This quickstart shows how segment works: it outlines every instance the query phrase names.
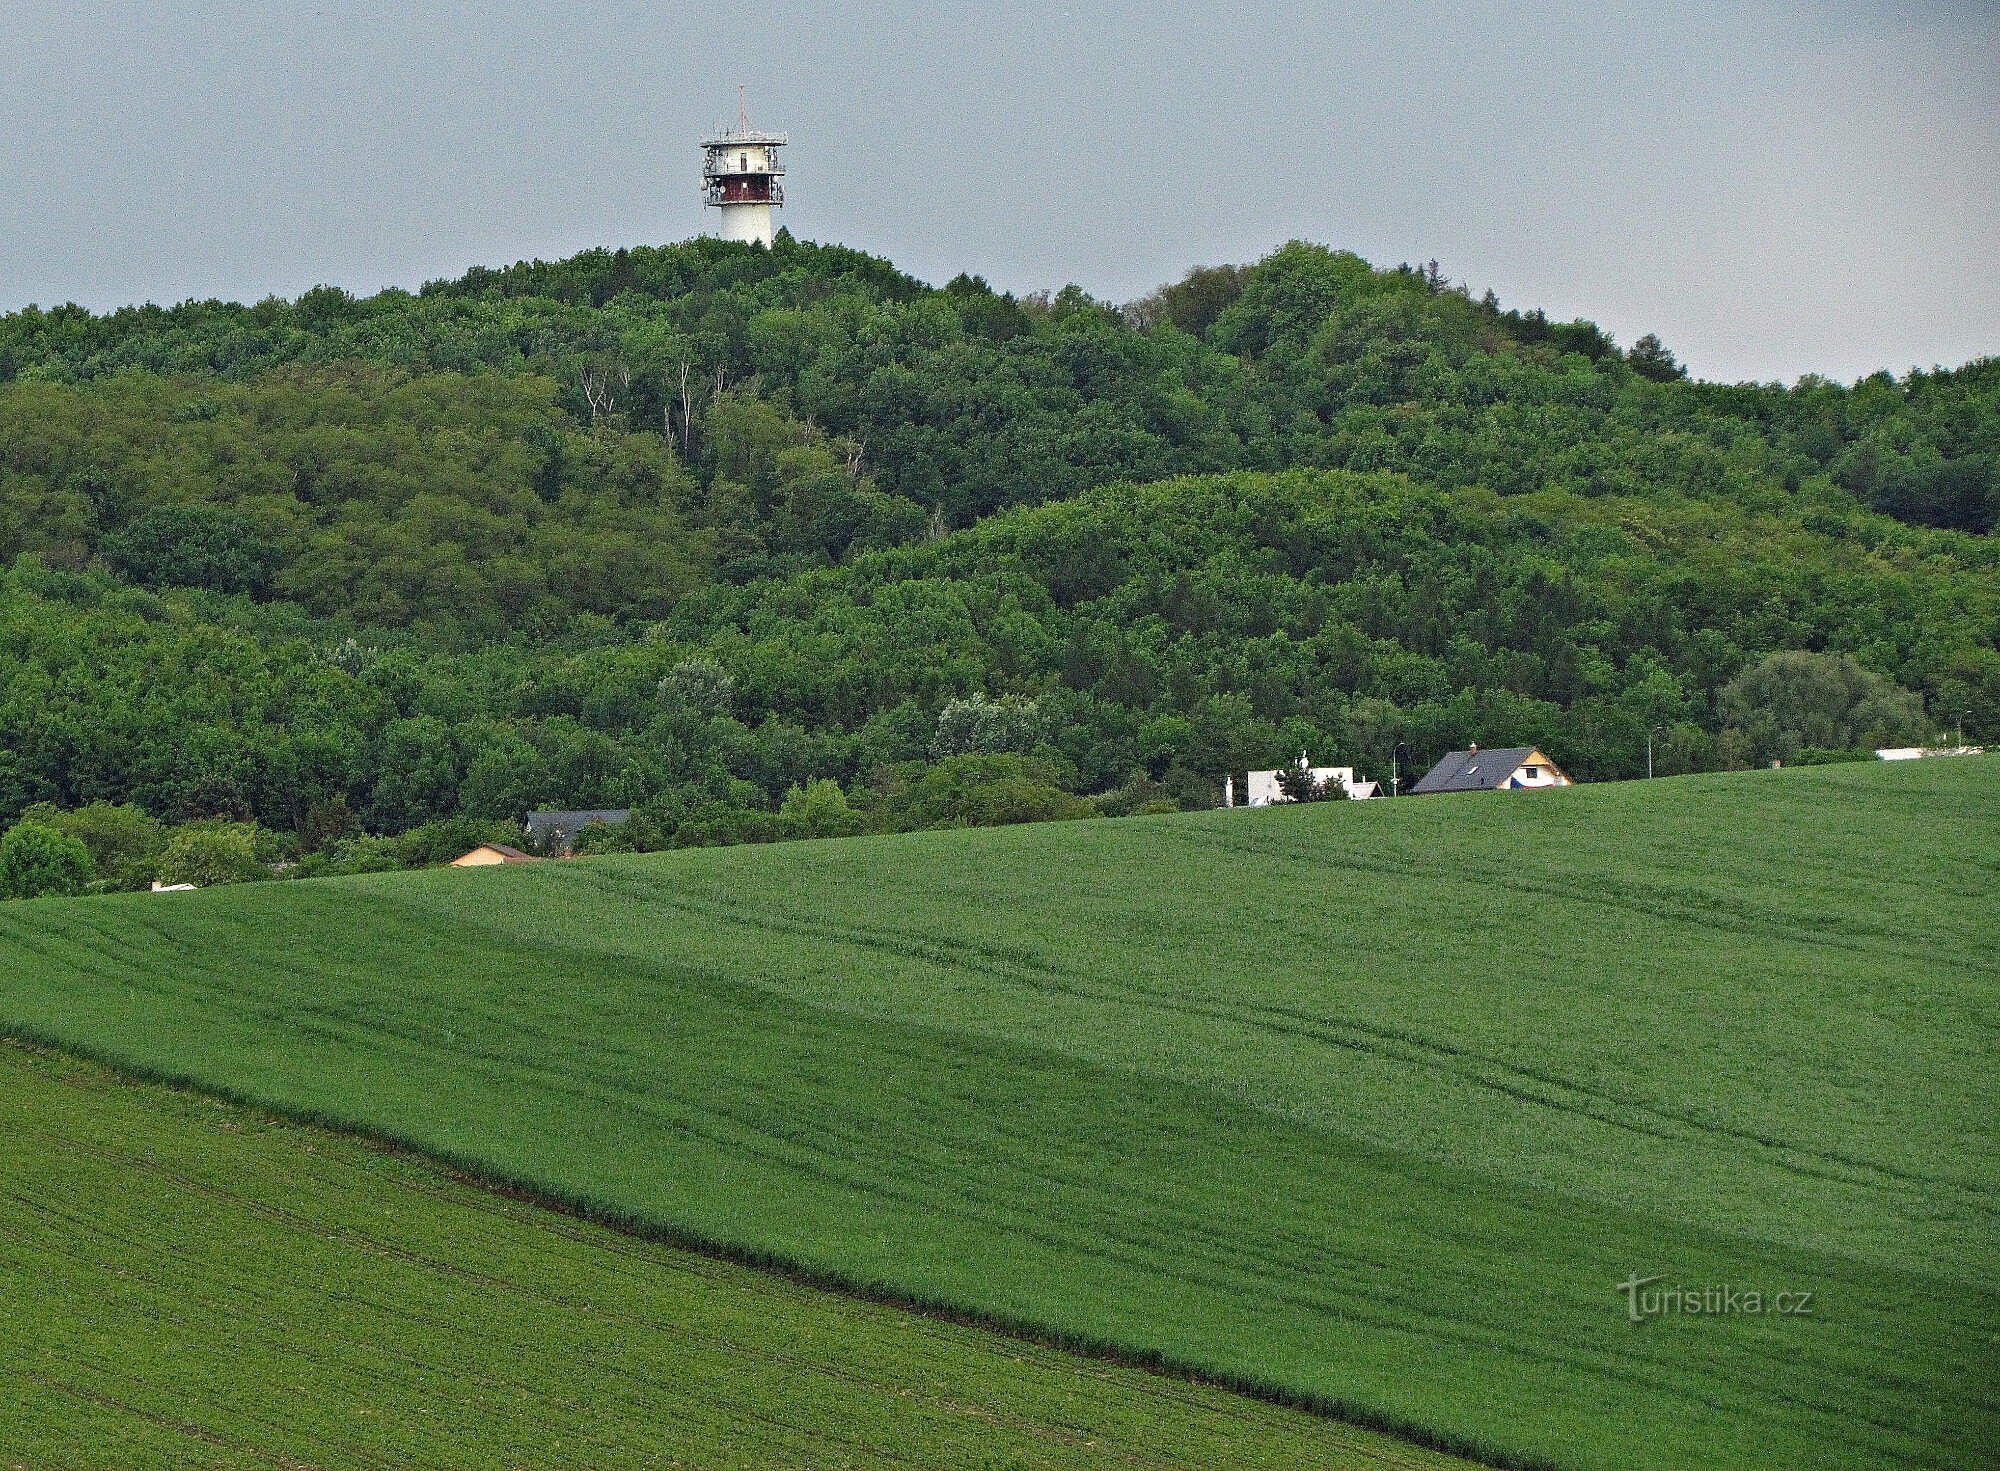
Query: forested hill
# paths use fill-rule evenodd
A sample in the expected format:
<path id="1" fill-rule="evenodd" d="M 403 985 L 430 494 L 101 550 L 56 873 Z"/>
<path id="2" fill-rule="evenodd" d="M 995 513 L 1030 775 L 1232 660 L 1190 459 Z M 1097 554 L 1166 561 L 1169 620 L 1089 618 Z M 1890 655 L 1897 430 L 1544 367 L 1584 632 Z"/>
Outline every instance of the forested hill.
<path id="1" fill-rule="evenodd" d="M 2000 361 L 1857 383 L 1723 386 L 1689 381 L 1657 340 L 1621 350 L 1596 328 L 1476 300 L 1431 269 L 1374 270 L 1354 255 L 1293 243 L 1253 266 L 1210 268 L 1118 309 L 1075 291 L 1016 300 L 966 276 L 932 289 L 857 251 L 780 240 L 770 252 L 708 240 L 520 265 L 359 300 L 325 287 L 292 302 L 18 312 L 0 321 L 0 816 L 132 801 L 160 820 L 255 819 L 264 851 L 373 865 L 431 851 L 369 840 L 454 818 L 506 827 L 529 805 L 637 805 L 631 840 L 659 844 L 1207 802 L 1224 772 L 1311 748 L 1378 772 L 1400 743 L 1414 763 L 1466 742 L 1542 741 L 1586 778 L 1637 774 L 1650 730 L 1667 770 L 1829 754 L 1955 724 L 2000 734 Z"/>

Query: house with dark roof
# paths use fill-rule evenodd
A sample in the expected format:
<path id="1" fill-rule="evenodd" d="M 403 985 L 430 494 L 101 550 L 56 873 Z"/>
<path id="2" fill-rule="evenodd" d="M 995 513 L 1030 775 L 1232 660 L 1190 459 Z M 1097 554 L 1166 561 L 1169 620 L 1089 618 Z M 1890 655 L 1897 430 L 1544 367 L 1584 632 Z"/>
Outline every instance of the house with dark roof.
<path id="1" fill-rule="evenodd" d="M 1465 750 L 1449 753 L 1410 789 L 1412 795 L 1452 792 L 1531 789 L 1572 785 L 1571 779 L 1538 748 L 1513 747 L 1483 750 L 1475 744 Z"/>
<path id="2" fill-rule="evenodd" d="M 576 811 L 536 811 L 528 814 L 525 830 L 530 847 L 552 856 L 567 857 L 572 855 L 577 837 L 588 827 L 595 825 L 620 825 L 630 820 L 631 809 L 597 809 Z"/>

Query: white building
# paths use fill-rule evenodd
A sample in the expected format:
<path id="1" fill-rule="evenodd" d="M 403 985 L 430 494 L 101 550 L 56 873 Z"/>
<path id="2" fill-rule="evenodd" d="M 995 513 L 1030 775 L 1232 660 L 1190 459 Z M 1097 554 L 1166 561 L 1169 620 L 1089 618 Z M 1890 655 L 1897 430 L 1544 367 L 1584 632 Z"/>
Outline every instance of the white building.
<path id="1" fill-rule="evenodd" d="M 1225 777 L 1225 807 L 1259 807 L 1290 802 L 1279 783 L 1280 776 L 1291 771 L 1306 771 L 1317 785 L 1333 782 L 1345 789 L 1348 798 L 1358 800 L 1379 797 L 1379 782 L 1359 781 L 1352 766 L 1312 766 L 1302 751 L 1297 761 L 1289 768 L 1248 771 L 1240 803 L 1233 774 Z"/>
<path id="2" fill-rule="evenodd" d="M 1874 755 L 1885 761 L 1894 761 L 1983 754 L 1983 748 L 1978 746 L 1961 745 L 1955 746 L 1884 748 L 1877 748 Z"/>
<path id="3" fill-rule="evenodd" d="M 784 205 L 783 188 L 778 181 L 785 171 L 777 153 L 788 141 L 788 135 L 752 130 L 740 99 L 738 124 L 701 139 L 704 156 L 703 187 L 706 205 L 720 209 L 720 238 L 769 246 L 774 238 L 773 210 Z"/>

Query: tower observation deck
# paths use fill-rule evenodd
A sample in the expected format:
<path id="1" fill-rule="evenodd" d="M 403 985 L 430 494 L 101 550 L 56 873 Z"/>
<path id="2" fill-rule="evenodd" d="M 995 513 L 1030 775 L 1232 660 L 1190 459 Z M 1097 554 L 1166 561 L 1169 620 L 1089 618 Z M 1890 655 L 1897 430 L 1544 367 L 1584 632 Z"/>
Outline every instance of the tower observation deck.
<path id="1" fill-rule="evenodd" d="M 706 205 L 720 209 L 720 238 L 770 246 L 774 235 L 773 210 L 783 204 L 783 189 L 779 181 L 785 171 L 777 151 L 789 142 L 786 134 L 753 130 L 741 101 L 736 126 L 713 133 L 700 141 L 704 152 L 703 187 Z"/>

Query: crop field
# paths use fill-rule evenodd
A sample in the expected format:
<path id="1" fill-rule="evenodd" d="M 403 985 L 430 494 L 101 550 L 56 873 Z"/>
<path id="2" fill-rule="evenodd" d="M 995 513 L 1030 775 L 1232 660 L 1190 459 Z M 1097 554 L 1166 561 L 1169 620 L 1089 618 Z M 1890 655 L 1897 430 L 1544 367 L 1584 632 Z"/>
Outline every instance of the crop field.
<path id="1" fill-rule="evenodd" d="M 2000 760 L 1972 759 L 1713 776 L 1562 790 L 954 832 L 0 906 L 0 1027 L 144 1073 L 394 1142 L 661 1239 L 711 1246 L 853 1289 L 1209 1375 L 1479 1459 L 1568 1467 L 1988 1466 L 2000 1455 L 1994 1352 L 2000 1328 L 2000 921 Z"/>
<path id="2" fill-rule="evenodd" d="M 0 1048 L 0 1466 L 129 1467 L 825 1466 L 1096 1467 L 1441 1468 L 1465 1464 L 1311 1415 L 837 1296 L 588 1225 L 452 1180 L 432 1166 L 213 1101 L 119 1080 L 93 1065 Z"/>

